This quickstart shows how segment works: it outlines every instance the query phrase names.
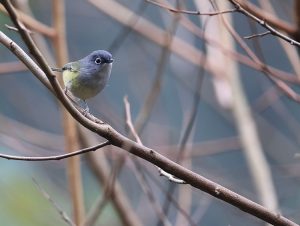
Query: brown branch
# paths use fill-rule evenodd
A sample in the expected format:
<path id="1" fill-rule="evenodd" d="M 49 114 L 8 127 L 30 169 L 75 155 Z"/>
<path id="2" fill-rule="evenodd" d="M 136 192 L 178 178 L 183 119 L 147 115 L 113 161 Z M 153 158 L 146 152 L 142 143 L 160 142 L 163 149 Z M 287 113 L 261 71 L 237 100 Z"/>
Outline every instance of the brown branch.
<path id="1" fill-rule="evenodd" d="M 294 48 L 283 40 L 279 39 L 280 44 L 282 47 L 292 67 L 295 72 L 297 77 L 300 78 L 300 73 L 299 56 L 296 48 Z M 270 1 L 268 1 L 260 0 L 259 3 L 260 5 L 264 10 L 276 15 L 277 12 Z M 256 31 L 256 32 L 253 33 L 257 33 L 257 29 L 256 26 L 255 27 L 253 23 L 250 23 L 250 27 L 251 29 Z M 298 6 L 294 7 L 294 12 L 297 14 L 295 15 L 300 15 L 300 10 L 298 14 L 297 11 L 297 7 Z M 297 39 L 297 34 L 292 36 L 295 38 L 298 42 L 300 37 L 300 35 Z M 287 6 L 288 5 L 282 2 L 281 5 L 282 8 L 284 5 Z M 299 1 L 294 1 L 296 5 Z M 296 23 L 297 25 L 297 21 L 296 19 Z M 296 24 L 295 29 L 297 26 Z M 258 44 L 257 42 L 254 43 Z"/>
<path id="2" fill-rule="evenodd" d="M 25 65 L 18 61 L 16 62 L 10 62 L 0 63 L 0 74 L 5 74 L 19 72 L 28 71 L 28 69 Z"/>
<path id="3" fill-rule="evenodd" d="M 296 27 L 293 25 L 285 21 L 281 20 L 277 17 L 270 13 L 258 7 L 249 1 L 242 0 L 238 2 L 240 3 L 243 8 L 255 16 L 259 18 L 264 18 L 267 22 L 270 25 L 294 37 L 294 35 L 296 31 Z M 297 1 L 298 0 L 294 1 L 297 2 Z"/>
<path id="4" fill-rule="evenodd" d="M 112 145 L 119 147 L 131 153 L 152 163 L 168 172 L 172 172 L 172 174 L 194 187 L 206 192 L 211 195 L 228 203 L 235 206 L 244 211 L 272 224 L 287 226 L 285 225 L 296 226 L 297 224 L 278 214 L 270 211 L 264 207 L 208 179 L 175 163 L 152 149 L 135 143 L 119 133 L 110 126 L 106 124 L 98 124 L 86 118 L 72 106 L 71 102 L 64 96 L 64 92 L 60 88 L 58 83 L 54 76 L 52 77 L 51 70 L 49 76 L 55 86 L 58 98 L 65 106 L 76 120 L 90 130 L 101 136 L 106 138 L 110 141 Z M 17 48 L 20 53 L 20 47 L 1 32 L 0 33 L 0 42 L 4 44 L 10 50 L 15 53 Z M 36 68 L 37 66 L 28 56 L 20 59 L 21 60 L 28 64 L 32 63 L 31 68 Z M 39 78 L 43 78 L 45 75 L 42 71 L 41 74 L 34 74 Z M 43 67 L 47 68 L 46 63 Z M 39 61 L 43 62 L 40 58 Z"/>
<path id="5" fill-rule="evenodd" d="M 111 200 L 114 207 L 119 215 L 123 225 L 138 226 L 143 225 L 138 215 L 131 205 L 128 199 L 127 195 L 117 179 L 116 180 L 112 189 Z M 87 155 L 88 167 L 90 167 L 92 172 L 95 176 L 96 180 L 101 188 L 103 188 L 103 184 L 106 184 L 110 179 L 111 173 L 110 175 L 109 164 L 105 155 L 104 152 L 89 152 Z M 93 145 L 91 144 L 98 141 L 97 136 L 92 136 L 88 132 L 86 136 L 82 129 L 84 128 L 80 128 L 80 134 L 81 142 L 86 145 Z M 86 220 L 89 220 L 89 216 L 88 216 Z"/>
<path id="6" fill-rule="evenodd" d="M 16 10 L 17 15 L 18 14 L 20 21 L 24 23 L 27 27 L 31 29 L 31 30 L 47 36 L 50 37 L 54 37 L 55 35 L 55 30 L 47 25 L 44 24 L 37 20 L 22 12 L 23 11 Z M 1 4 L 0 7 L 0 11 L 3 12 L 7 13 L 7 12 L 3 6 Z"/>
<path id="7" fill-rule="evenodd" d="M 67 172 L 69 187 L 72 203 L 73 215 L 74 221 L 77 225 L 81 225 L 84 221 L 84 217 L 85 213 L 83 192 L 81 176 L 80 160 L 80 156 L 76 156 L 78 157 L 68 159 Z M 53 26 L 57 34 L 52 38 L 55 52 L 56 60 L 56 65 L 62 67 L 68 60 L 68 56 L 66 36 L 65 13 L 65 0 L 54 0 L 52 4 L 53 8 L 53 13 L 52 18 L 53 22 Z M 67 153 L 80 148 L 78 140 L 78 131 L 77 127 L 76 122 L 66 110 L 61 105 L 62 115 L 62 122 L 64 131 L 65 145 L 65 152 Z M 62 84 L 62 76 L 59 76 L 60 83 Z"/>
<path id="8" fill-rule="evenodd" d="M 86 226 L 90 226 L 95 224 L 98 218 L 103 211 L 106 206 L 108 203 L 111 196 L 111 193 L 107 194 L 106 187 L 105 190 L 104 194 L 99 197 L 95 202 L 94 206 L 92 207 L 90 211 L 87 215 L 85 221 L 83 225 Z"/>
<path id="9" fill-rule="evenodd" d="M 292 45 L 294 45 L 298 47 L 300 47 L 300 42 L 297 41 L 291 38 L 277 30 L 273 27 L 267 23 L 267 21 L 256 16 L 242 7 L 242 6 L 238 1 L 234 0 L 227 0 L 230 2 L 236 7 L 237 11 L 241 13 L 255 21 L 270 32 L 271 34 L 280 38 L 288 42 Z"/>
<path id="10" fill-rule="evenodd" d="M 106 180 L 104 185 L 102 185 L 103 191 L 98 200 L 96 200 L 94 205 L 91 209 L 87 216 L 83 225 L 86 226 L 90 226 L 94 225 L 98 218 L 101 214 L 104 208 L 108 202 L 112 197 L 116 183 L 117 178 L 123 166 L 124 161 L 126 156 L 123 154 L 128 154 L 126 153 L 122 153 L 122 154 L 118 161 L 117 160 L 111 170 L 108 180 Z"/>
<path id="11" fill-rule="evenodd" d="M 250 39 L 258 37 L 262 37 L 270 34 L 272 33 L 269 31 L 267 31 L 262 33 L 250 35 L 248 36 L 244 36 L 245 39 Z"/>
<path id="12" fill-rule="evenodd" d="M 184 10 L 173 8 L 170 7 L 164 4 L 155 1 L 149 0 L 145 0 L 148 2 L 155 5 L 174 13 L 179 13 L 195 15 L 208 16 L 213 16 L 221 14 L 230 13 L 237 11 L 237 9 L 223 10 L 225 11 L 213 12 L 202 13 L 199 11 L 194 11 Z"/>
<path id="13" fill-rule="evenodd" d="M 76 109 L 66 97 L 56 78 L 52 73 L 50 68 L 41 54 L 34 44 L 29 34 L 20 26 L 16 13 L 8 0 L 1 0 L 1 2 L 5 7 L 9 13 L 11 18 L 18 29 L 25 43 L 45 73 L 50 82 L 57 97 L 67 109 L 72 116 L 81 124 L 98 135 L 103 137 L 110 141 L 112 145 L 119 147 L 147 161 L 152 163 L 166 171 L 185 181 L 192 186 L 199 189 L 240 209 L 267 222 L 275 225 L 290 226 L 296 226 L 297 224 L 284 217 L 280 214 L 272 212 L 260 205 L 202 176 L 194 172 L 179 165 L 150 148 L 139 144 L 131 140 L 119 133 L 108 124 L 99 124 L 92 121 L 85 117 L 79 112 Z M 0 42 L 13 52 L 18 46 L 1 32 L 0 33 Z M 44 73 L 37 75 L 38 78 L 45 76 Z M 32 65 L 36 66 L 34 61 Z M 24 61 L 29 59 L 23 58 Z"/>
<path id="14" fill-rule="evenodd" d="M 136 131 L 132 122 L 130 108 L 130 104 L 126 95 L 123 100 L 124 102 L 126 117 L 126 124 L 130 130 L 135 139 L 138 144 L 143 145 Z M 169 181 L 180 184 L 187 184 L 182 180 L 177 178 L 173 175 L 163 170 L 159 167 L 157 167 L 158 171 L 160 176 L 162 176 L 166 177 Z"/>
<path id="15" fill-rule="evenodd" d="M 16 156 L 14 155 L 0 154 L 0 158 L 2 158 L 10 160 L 30 161 L 42 161 L 59 160 L 69 158 L 73 156 L 81 155 L 88 152 L 95 151 L 101 148 L 111 144 L 109 141 L 107 141 L 100 144 L 87 148 L 82 149 L 77 151 L 67 153 L 67 154 L 58 155 L 54 156 L 38 157 Z"/>
<path id="16" fill-rule="evenodd" d="M 228 31 L 234 38 L 237 42 L 253 60 L 253 61 L 257 63 L 257 65 L 260 65 L 260 71 L 267 75 L 270 80 L 274 82 L 277 85 L 278 89 L 282 91 L 288 97 L 297 102 L 300 102 L 300 95 L 298 94 L 283 81 L 281 81 L 279 77 L 275 76 L 269 76 L 270 74 L 270 70 L 267 65 L 258 58 L 255 54 L 247 45 L 244 41 L 228 23 L 229 22 L 224 21 L 224 25 L 225 25 Z M 299 84 L 299 81 L 297 77 L 294 77 L 298 82 L 295 81 L 295 84 Z"/>
<path id="17" fill-rule="evenodd" d="M 163 225 L 167 226 L 171 225 L 165 213 L 157 202 L 148 182 L 144 173 L 143 168 L 139 161 L 138 160 L 134 155 L 132 158 L 134 164 L 136 168 L 135 173 L 137 180 L 138 180 L 143 191 L 146 195 L 149 201 L 161 222 L 163 222 Z M 134 137 L 137 143 L 143 145 L 142 142 L 135 129 L 132 121 L 131 116 L 130 104 L 126 95 L 123 99 L 124 103 L 125 111 L 126 124 L 129 129 L 130 133 L 133 134 Z M 159 168 L 158 166 L 158 170 L 162 170 Z"/>
<path id="18" fill-rule="evenodd" d="M 191 216 L 190 216 L 186 210 L 187 209 L 182 208 L 177 199 L 177 197 L 175 198 L 169 194 L 167 189 L 163 186 L 161 184 L 157 178 L 146 169 L 145 172 L 156 185 L 170 201 L 174 206 L 187 220 L 189 224 L 189 225 L 194 226 L 198 225 L 194 222 L 198 222 L 194 220 L 193 220 Z"/>
<path id="19" fill-rule="evenodd" d="M 268 74 L 281 80 L 286 81 L 297 84 L 300 84 L 299 79 L 292 74 L 282 71 L 279 70 L 268 65 L 263 64 L 263 65 L 254 61 L 253 61 L 246 56 L 242 54 L 233 51 L 225 47 L 224 46 L 222 42 L 219 42 L 206 36 L 205 36 L 204 32 L 187 18 L 183 17 L 181 21 L 182 25 L 191 32 L 200 38 L 204 40 L 209 44 L 220 49 L 221 52 L 227 56 L 229 56 L 233 59 L 256 70 L 267 73 Z M 212 68 L 207 66 L 206 70 L 213 74 L 214 74 L 214 71 L 210 69 Z"/>
<path id="20" fill-rule="evenodd" d="M 164 40 L 160 56 L 158 60 L 159 64 L 156 68 L 154 80 L 149 93 L 148 93 L 142 106 L 135 121 L 134 126 L 138 134 L 142 132 L 150 116 L 156 102 L 161 92 L 162 87 L 163 79 L 166 73 L 165 74 L 166 67 L 171 55 L 171 47 L 175 40 L 174 36 L 178 27 L 180 17 L 177 15 L 172 18 L 171 23 L 164 34 Z"/>
<path id="21" fill-rule="evenodd" d="M 239 74 L 236 72 L 228 74 L 228 80 L 233 93 L 234 93 L 232 109 L 240 139 L 250 172 L 251 176 L 253 180 L 260 200 L 263 205 L 274 211 L 278 209 L 278 202 L 270 167 L 264 154 L 261 142 L 259 138 L 256 124 L 254 120 L 244 91 L 242 87 L 241 80 Z M 254 60 L 263 65 L 264 65 L 264 62 L 258 59 L 254 52 L 249 48 L 245 42 L 234 30 L 227 20 L 222 16 L 221 18 L 224 25 L 232 36 L 232 39 L 237 41 L 240 45 Z M 257 168 L 257 164 L 261 166 Z"/>
<path id="22" fill-rule="evenodd" d="M 165 32 L 144 18 L 141 18 L 136 14 L 131 11 L 117 2 L 105 0 L 101 1 L 93 0 L 89 0 L 92 4 L 100 10 L 113 18 L 125 26 L 129 26 L 133 25 L 130 23 L 128 18 L 137 21 L 139 17 L 139 22 L 132 27 L 132 30 L 136 32 L 157 44 L 161 46 L 165 46 L 164 38 Z M 191 32 L 197 36 L 201 38 L 210 44 L 215 46 L 219 48 L 226 56 L 230 56 L 235 60 L 248 66 L 254 69 L 261 71 L 266 71 L 268 68 L 267 73 L 280 79 L 286 81 L 297 84 L 300 84 L 299 79 L 292 74 L 279 70 L 267 65 L 261 65 L 254 62 L 246 56 L 242 54 L 237 53 L 223 47 L 222 42 L 218 42 L 204 35 L 202 30 L 185 17 L 181 17 L 181 24 Z M 196 65 L 203 61 L 203 56 L 202 52 L 195 48 L 178 37 L 174 37 L 173 42 L 170 48 L 173 52 L 182 58 Z M 200 66 L 205 68 L 209 73 L 215 76 L 219 76 L 220 71 L 216 71 L 215 67 L 209 63 Z M 117 10 L 111 10 L 112 8 Z M 119 13 L 114 13 L 117 11 Z"/>

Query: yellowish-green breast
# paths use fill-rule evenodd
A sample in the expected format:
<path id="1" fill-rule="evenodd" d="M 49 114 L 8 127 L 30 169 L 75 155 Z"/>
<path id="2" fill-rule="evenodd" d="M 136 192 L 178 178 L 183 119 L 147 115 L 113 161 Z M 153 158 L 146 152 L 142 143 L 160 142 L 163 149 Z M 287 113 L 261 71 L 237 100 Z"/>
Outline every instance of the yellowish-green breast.
<path id="1" fill-rule="evenodd" d="M 67 86 L 68 83 L 73 80 L 76 81 L 74 80 L 79 74 L 79 63 L 77 62 L 71 62 L 67 64 L 63 67 L 63 80 L 65 85 Z"/>
<path id="2" fill-rule="evenodd" d="M 64 71 L 63 72 L 63 80 L 65 85 L 66 85 L 71 81 L 75 79 L 78 75 L 79 72 L 78 71 L 74 71 L 66 70 Z"/>

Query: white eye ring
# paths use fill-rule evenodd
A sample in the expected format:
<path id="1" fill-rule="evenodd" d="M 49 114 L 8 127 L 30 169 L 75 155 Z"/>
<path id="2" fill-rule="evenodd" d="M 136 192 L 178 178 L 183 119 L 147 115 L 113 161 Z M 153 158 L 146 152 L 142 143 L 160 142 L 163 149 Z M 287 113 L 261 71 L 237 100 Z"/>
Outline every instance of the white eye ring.
<path id="1" fill-rule="evenodd" d="M 96 64 L 101 64 L 101 59 L 100 58 L 96 58 L 95 61 Z"/>

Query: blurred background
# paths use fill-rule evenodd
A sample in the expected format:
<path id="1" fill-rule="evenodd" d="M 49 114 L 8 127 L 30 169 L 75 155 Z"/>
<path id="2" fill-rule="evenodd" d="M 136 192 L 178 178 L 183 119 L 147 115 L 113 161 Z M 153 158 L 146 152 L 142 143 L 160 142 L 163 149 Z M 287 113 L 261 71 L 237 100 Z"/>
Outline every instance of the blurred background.
<path id="1" fill-rule="evenodd" d="M 123 98 L 127 95 L 131 107 L 132 119 L 143 143 L 184 166 L 236 192 L 277 212 L 296 222 L 300 222 L 299 157 L 300 131 L 299 103 L 288 97 L 278 84 L 282 82 L 295 92 L 299 91 L 298 85 L 274 78 L 274 74 L 284 75 L 298 79 L 300 75 L 297 48 L 271 35 L 246 39 L 242 37 L 265 32 L 263 28 L 245 16 L 236 12 L 212 17 L 170 12 L 164 8 L 143 0 L 68 0 L 64 1 L 32 0 L 13 0 L 15 5 L 22 14 L 21 18 L 51 66 L 61 66 L 69 61 L 77 60 L 97 49 L 104 49 L 111 52 L 115 60 L 109 84 L 101 94 L 88 101 L 91 113 L 108 123 L 124 135 L 128 135 Z M 134 158 L 123 150 L 109 146 L 90 154 L 82 155 L 77 166 L 75 180 L 71 175 L 72 168 L 69 160 L 38 162 L 9 161 L 0 158 L 0 222 L 4 225 L 68 225 L 55 206 L 59 206 L 70 218 L 91 225 L 265 225 L 265 223 L 201 191 L 186 185 L 175 184 L 160 176 L 155 166 L 143 160 Z M 55 97 L 4 46 L 0 46 L 0 153 L 24 156 L 46 156 L 62 154 L 69 147 L 73 151 L 102 142 L 101 138 L 75 124 L 66 127 L 66 117 Z M 297 30 L 297 1 L 259 0 L 255 1 L 240 1 L 245 6 L 274 20 L 275 28 L 279 22 L 285 23 L 279 30 L 289 35 L 288 26 Z M 196 0 L 192 1 L 158 1 L 165 6 L 203 12 L 214 12 L 235 8 L 227 1 Z M 7 27 L 13 25 L 2 7 L 0 17 L 0 29 L 28 52 L 18 32 Z M 57 59 L 59 54 L 53 33 L 59 31 L 64 39 L 68 57 Z M 65 22 L 66 36 L 55 27 L 55 13 L 60 8 Z M 35 184 L 33 178 L 49 195 L 54 202 L 48 201 Z M 269 73 L 262 72 L 257 65 L 259 61 L 270 67 Z M 72 142 L 64 137 L 77 130 L 76 140 Z M 81 201 L 74 204 L 76 197 Z"/>

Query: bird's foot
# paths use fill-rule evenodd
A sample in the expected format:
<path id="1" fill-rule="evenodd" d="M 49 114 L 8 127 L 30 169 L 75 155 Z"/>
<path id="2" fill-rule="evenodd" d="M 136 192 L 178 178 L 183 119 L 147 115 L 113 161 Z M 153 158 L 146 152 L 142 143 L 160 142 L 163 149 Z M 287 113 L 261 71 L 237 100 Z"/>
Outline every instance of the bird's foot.
<path id="1" fill-rule="evenodd" d="M 90 115 L 88 107 L 87 109 L 83 109 L 82 112 L 83 116 L 85 116 L 86 117 L 89 113 Z"/>

